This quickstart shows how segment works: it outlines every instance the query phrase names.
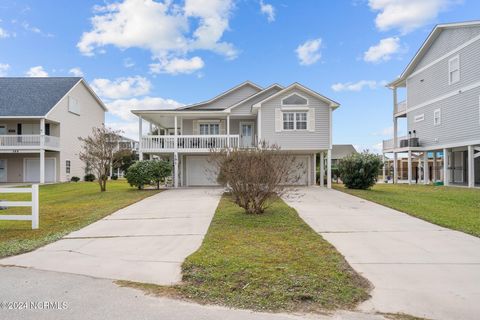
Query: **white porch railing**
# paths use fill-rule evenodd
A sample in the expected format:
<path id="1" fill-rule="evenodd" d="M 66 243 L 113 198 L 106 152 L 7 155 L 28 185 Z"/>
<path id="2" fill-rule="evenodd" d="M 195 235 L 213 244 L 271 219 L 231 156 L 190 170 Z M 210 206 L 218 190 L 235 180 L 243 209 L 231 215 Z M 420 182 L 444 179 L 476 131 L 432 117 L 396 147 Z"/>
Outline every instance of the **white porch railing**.
<path id="1" fill-rule="evenodd" d="M 179 151 L 207 151 L 211 149 L 221 149 L 229 147 L 239 147 L 239 143 L 240 139 L 239 135 L 181 135 L 177 136 L 177 144 L 175 144 L 175 136 L 168 135 L 170 136 L 148 135 L 150 136 L 143 136 L 141 140 L 140 147 L 141 151 L 172 151 L 176 149 Z"/>
<path id="2" fill-rule="evenodd" d="M 6 201 L 0 200 L 0 208 L 4 210 L 13 207 L 31 207 L 31 215 L 2 215 L 0 209 L 0 220 L 6 220 L 21 221 L 30 220 L 32 224 L 32 229 L 38 229 L 39 225 L 39 184 L 35 184 L 28 188 L 0 188 L 0 194 L 5 193 L 31 193 L 31 201 Z"/>
<path id="3" fill-rule="evenodd" d="M 394 145 L 394 139 L 384 140 L 383 141 L 383 150 L 391 150 L 396 148 L 400 148 L 400 141 L 403 140 L 407 139 L 407 136 L 400 136 L 402 137 L 397 137 L 397 143 L 398 144 Z"/>
<path id="4" fill-rule="evenodd" d="M 396 106 L 395 105 L 395 109 L 394 113 L 396 114 L 398 113 L 405 112 L 407 108 L 407 101 L 405 100 L 398 102 Z"/>
<path id="5" fill-rule="evenodd" d="M 0 135 L 0 149 L 20 149 L 39 148 L 43 145 L 44 147 L 59 148 L 60 144 L 59 137 L 44 135 Z"/>

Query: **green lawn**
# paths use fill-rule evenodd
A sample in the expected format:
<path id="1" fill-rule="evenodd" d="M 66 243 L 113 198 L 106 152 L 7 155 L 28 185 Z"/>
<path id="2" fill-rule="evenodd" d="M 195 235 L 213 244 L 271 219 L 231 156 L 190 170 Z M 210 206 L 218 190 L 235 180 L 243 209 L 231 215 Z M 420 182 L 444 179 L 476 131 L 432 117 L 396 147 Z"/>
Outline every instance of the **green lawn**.
<path id="1" fill-rule="evenodd" d="M 347 189 L 341 185 L 334 185 L 335 189 L 381 204 L 433 223 L 442 226 L 467 233 L 475 236 L 480 237 L 480 190 L 455 187 L 449 187 L 425 185 L 383 184 L 377 184 L 370 190 L 359 190 Z"/>
<path id="2" fill-rule="evenodd" d="M 183 284 L 175 287 L 166 287 L 124 282 L 119 282 L 120 285 L 132 286 L 151 293 L 185 298 L 203 303 L 211 303 L 246 309 L 279 311 L 319 311 L 340 308 L 351 308 L 369 297 L 370 285 L 365 279 L 356 274 L 334 247 L 311 229 L 298 215 L 295 210 L 278 199 L 263 215 L 247 215 L 225 195 L 220 202 L 208 232 L 200 249 L 186 259 L 183 265 Z"/>
<path id="3" fill-rule="evenodd" d="M 30 221 L 0 221 L 0 258 L 29 251 L 59 239 L 66 234 L 72 231 L 77 230 L 108 215 L 113 212 L 158 192 L 157 190 L 140 191 L 131 187 L 124 181 L 108 181 L 107 192 L 100 193 L 97 182 L 85 182 L 44 185 L 40 187 L 40 229 L 32 230 Z M 1 200 L 29 200 L 30 194 L 0 194 Z M 0 214 L 30 213 L 29 208 L 12 208 L 5 210 L 1 210 Z"/>

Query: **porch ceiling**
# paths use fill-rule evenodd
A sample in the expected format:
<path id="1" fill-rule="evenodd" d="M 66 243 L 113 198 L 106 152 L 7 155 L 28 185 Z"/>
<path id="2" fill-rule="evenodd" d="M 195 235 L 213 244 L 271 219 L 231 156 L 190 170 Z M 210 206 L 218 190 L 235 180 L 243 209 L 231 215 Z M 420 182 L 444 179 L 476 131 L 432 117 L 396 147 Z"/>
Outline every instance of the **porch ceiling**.
<path id="1" fill-rule="evenodd" d="M 158 125 L 164 128 L 174 128 L 174 119 L 176 115 L 179 122 L 182 119 L 226 119 L 228 113 L 221 111 L 156 111 L 145 111 L 135 110 L 131 112 L 133 113 L 145 120 L 156 125 Z"/>

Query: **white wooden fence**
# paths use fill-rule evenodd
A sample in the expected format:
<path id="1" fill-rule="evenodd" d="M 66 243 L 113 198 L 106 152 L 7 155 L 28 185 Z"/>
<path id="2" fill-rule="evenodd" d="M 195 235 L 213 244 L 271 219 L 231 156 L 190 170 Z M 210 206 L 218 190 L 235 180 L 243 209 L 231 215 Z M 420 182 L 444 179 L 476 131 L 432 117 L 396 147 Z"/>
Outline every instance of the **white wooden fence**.
<path id="1" fill-rule="evenodd" d="M 28 188 L 0 188 L 0 194 L 7 193 L 31 193 L 31 201 L 4 201 L 0 200 L 0 207 L 6 208 L 15 207 L 31 207 L 31 215 L 2 215 L 0 209 L 0 220 L 17 220 L 21 221 L 30 220 L 32 223 L 32 229 L 38 229 L 39 225 L 39 184 L 35 184 Z"/>

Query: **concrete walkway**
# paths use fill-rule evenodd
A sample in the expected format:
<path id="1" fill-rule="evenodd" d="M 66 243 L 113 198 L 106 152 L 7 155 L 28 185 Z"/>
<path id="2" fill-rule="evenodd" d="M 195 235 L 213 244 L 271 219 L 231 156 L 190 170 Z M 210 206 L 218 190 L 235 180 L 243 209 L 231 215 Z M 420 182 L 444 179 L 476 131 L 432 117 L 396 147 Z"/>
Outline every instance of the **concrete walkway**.
<path id="1" fill-rule="evenodd" d="M 385 207 L 338 191 L 316 188 L 303 188 L 298 196 L 286 200 L 314 230 L 318 232 L 341 252 L 353 268 L 371 281 L 374 286 L 371 299 L 360 306 L 361 310 L 370 312 L 403 313 L 431 319 L 478 319 L 480 314 L 480 239 L 460 232 L 449 230 Z"/>
<path id="2" fill-rule="evenodd" d="M 38 249 L 32 252 L 0 260 L 0 265 L 11 265 L 29 267 L 38 269 L 79 274 L 102 278 L 126 280 L 168 285 L 181 281 L 181 264 L 186 257 L 198 249 L 208 228 L 219 201 L 222 189 L 170 189 L 136 203 L 82 229 L 66 236 L 61 240 Z"/>

